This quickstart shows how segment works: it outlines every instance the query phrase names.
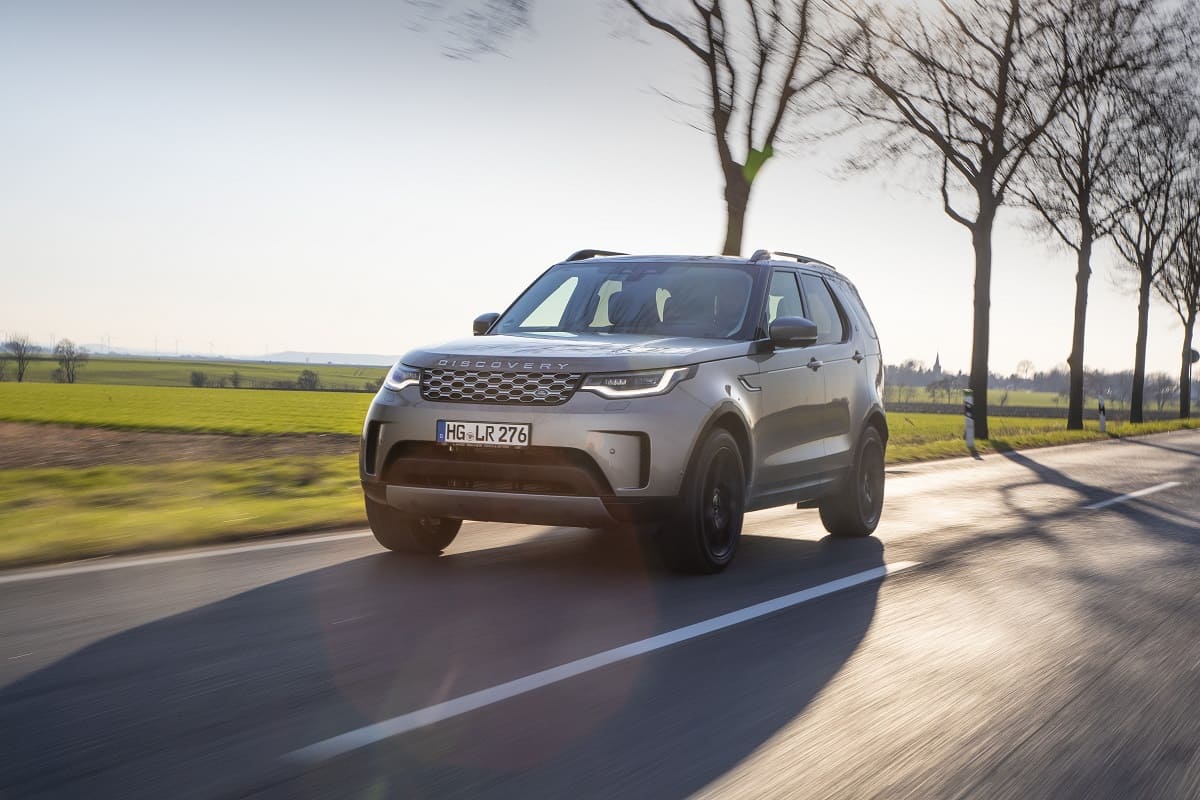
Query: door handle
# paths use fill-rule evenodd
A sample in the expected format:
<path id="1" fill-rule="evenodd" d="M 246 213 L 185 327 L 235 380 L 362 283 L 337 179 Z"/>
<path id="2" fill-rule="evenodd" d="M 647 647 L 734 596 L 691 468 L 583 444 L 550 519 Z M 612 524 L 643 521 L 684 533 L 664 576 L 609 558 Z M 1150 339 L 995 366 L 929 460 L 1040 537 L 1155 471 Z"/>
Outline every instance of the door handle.
<path id="1" fill-rule="evenodd" d="M 852 357 L 857 363 L 861 363 L 865 358 L 864 353 L 863 355 L 860 351 L 856 351 Z"/>
<path id="2" fill-rule="evenodd" d="M 824 366 L 823 362 L 814 357 L 807 364 L 808 368 L 809 368 L 815 372 L 820 370 Z"/>

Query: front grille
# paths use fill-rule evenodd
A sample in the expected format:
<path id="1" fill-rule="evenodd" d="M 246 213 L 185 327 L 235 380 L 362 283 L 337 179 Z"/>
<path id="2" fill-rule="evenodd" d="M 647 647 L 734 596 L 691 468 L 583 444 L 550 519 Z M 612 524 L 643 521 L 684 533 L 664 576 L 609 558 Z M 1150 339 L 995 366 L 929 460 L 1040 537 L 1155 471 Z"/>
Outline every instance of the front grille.
<path id="1" fill-rule="evenodd" d="M 421 392 L 424 399 L 432 401 L 554 406 L 567 402 L 578 388 L 583 375 L 571 373 L 527 373 L 491 372 L 437 369 L 423 369 L 421 380 Z"/>

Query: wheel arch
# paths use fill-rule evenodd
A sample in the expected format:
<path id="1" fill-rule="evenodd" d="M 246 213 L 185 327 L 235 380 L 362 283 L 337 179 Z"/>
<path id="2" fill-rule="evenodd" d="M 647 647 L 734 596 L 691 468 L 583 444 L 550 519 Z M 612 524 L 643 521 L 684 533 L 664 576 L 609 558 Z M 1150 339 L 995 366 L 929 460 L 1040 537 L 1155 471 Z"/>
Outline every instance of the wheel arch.
<path id="1" fill-rule="evenodd" d="M 883 445 L 886 449 L 890 434 L 886 414 L 881 407 L 875 405 L 868 413 L 861 429 L 862 432 L 869 428 L 875 428 L 878 432 L 882 440 Z"/>
<path id="2" fill-rule="evenodd" d="M 735 403 L 729 402 L 723 404 L 714 410 L 693 441 L 687 462 L 687 469 L 690 469 L 703 442 L 717 429 L 726 430 L 735 440 L 738 445 L 748 489 L 753 483 L 753 467 L 754 463 L 753 444 L 749 425 L 742 410 Z"/>

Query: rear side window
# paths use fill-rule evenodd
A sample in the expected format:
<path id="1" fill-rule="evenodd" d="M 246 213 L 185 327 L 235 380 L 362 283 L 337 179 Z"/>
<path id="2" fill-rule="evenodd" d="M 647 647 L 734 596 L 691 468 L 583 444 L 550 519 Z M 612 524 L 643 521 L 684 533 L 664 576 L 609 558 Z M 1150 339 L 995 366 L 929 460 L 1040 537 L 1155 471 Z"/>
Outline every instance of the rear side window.
<path id="1" fill-rule="evenodd" d="M 839 282 L 842 290 L 839 294 L 846 302 L 861 322 L 870 338 L 875 339 L 879 338 L 869 314 L 856 288 L 847 282 Z"/>
<path id="2" fill-rule="evenodd" d="M 805 273 L 801 275 L 801 280 L 808 303 L 810 318 L 818 327 L 818 345 L 840 343 L 846 340 L 846 328 L 840 311 L 825 281 L 815 275 Z"/>

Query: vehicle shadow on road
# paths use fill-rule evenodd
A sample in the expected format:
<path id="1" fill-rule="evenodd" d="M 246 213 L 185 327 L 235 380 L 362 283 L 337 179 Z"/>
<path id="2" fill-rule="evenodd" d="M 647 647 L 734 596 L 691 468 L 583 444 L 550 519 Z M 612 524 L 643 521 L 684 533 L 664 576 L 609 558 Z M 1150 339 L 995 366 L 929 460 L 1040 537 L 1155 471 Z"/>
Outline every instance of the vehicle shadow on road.
<path id="1" fill-rule="evenodd" d="M 879 540 L 817 541 L 747 535 L 736 566 L 718 578 L 670 576 L 647 566 L 637 543 L 592 531 L 563 530 L 509 546 L 451 554 L 421 565 L 380 553 L 308 572 L 110 636 L 0 689 L 0 796 L 177 797 L 245 796 L 312 797 L 685 797 L 718 779 L 803 713 L 861 644 L 875 614 L 879 582 L 868 583 L 797 608 L 598 670 L 377 744 L 305 770 L 281 760 L 287 753 L 335 735 L 885 563 Z M 222 580 L 217 566 L 207 579 Z"/>

